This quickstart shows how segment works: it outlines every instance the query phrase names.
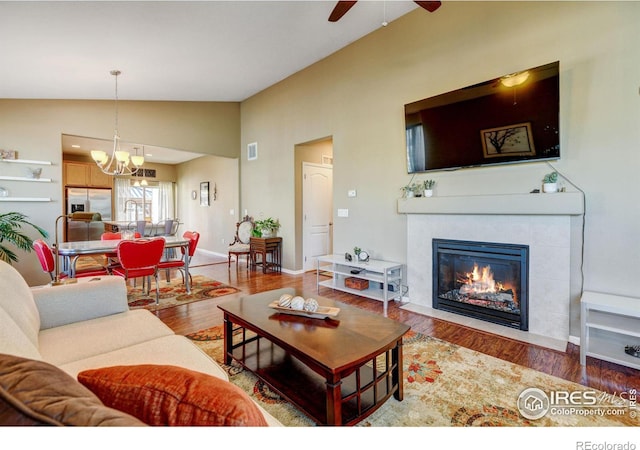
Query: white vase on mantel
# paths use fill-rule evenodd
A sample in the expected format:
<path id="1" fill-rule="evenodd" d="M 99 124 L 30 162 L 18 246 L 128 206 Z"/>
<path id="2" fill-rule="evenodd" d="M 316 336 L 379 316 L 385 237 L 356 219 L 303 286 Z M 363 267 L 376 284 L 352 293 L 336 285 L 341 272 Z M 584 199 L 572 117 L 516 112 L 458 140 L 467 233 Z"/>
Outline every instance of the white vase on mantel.
<path id="1" fill-rule="evenodd" d="M 424 192 L 424 197 L 432 197 L 433 195 L 433 190 L 431 189 L 425 189 Z"/>
<path id="2" fill-rule="evenodd" d="M 546 193 L 553 193 L 557 192 L 557 182 L 555 183 L 543 183 L 543 192 Z"/>

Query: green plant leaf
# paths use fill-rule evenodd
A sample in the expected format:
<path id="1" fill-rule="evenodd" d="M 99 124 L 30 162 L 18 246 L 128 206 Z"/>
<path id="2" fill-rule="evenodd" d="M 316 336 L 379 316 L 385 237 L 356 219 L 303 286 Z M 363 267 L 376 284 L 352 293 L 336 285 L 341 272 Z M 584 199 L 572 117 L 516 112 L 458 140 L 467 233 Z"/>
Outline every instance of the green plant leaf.
<path id="1" fill-rule="evenodd" d="M 28 252 L 32 251 L 33 239 L 22 231 L 24 226 L 29 226 L 36 230 L 42 238 L 47 238 L 48 234 L 45 230 L 29 221 L 26 215 L 18 212 L 11 212 L 0 214 L 0 259 L 10 264 L 18 261 L 18 255 L 9 247 L 5 243 L 10 244 L 21 250 Z"/>

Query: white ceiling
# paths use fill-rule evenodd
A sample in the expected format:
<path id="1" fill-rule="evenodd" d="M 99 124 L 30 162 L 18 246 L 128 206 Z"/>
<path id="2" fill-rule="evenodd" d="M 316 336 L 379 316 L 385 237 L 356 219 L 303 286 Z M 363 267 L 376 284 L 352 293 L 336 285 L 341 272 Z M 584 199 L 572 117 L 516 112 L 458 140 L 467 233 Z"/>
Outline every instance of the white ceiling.
<path id="1" fill-rule="evenodd" d="M 413 1 L 390 0 L 382 1 L 361 0 L 336 23 L 327 20 L 337 1 L 226 1 L 0 1 L 0 98 L 35 99 L 115 99 L 115 80 L 110 71 L 118 68 L 122 73 L 118 78 L 118 98 L 122 100 L 208 101 L 242 101 L 381 27 L 383 21 L 390 22 L 418 7 Z M 63 152 L 80 153 L 95 149 L 109 150 L 113 143 L 85 137 L 63 136 Z M 202 155 L 145 146 L 148 161 L 173 164 L 186 161 Z"/>
<path id="2" fill-rule="evenodd" d="M 206 101 L 241 101 L 323 58 L 380 27 L 385 18 L 389 22 L 417 7 L 413 1 L 359 1 L 340 21 L 332 23 L 327 20 L 337 1 L 235 1 L 0 1 L 0 98 L 71 99 L 113 99 L 115 85 L 110 70 L 117 69 L 123 73 L 118 79 L 118 97 L 124 100 Z"/>

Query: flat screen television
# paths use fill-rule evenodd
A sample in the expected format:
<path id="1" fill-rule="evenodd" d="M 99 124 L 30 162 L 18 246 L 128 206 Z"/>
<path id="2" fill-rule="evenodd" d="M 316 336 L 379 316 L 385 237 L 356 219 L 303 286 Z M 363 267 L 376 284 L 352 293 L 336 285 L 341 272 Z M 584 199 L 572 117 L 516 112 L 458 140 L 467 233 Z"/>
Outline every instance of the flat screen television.
<path id="1" fill-rule="evenodd" d="M 408 172 L 414 173 L 514 163 L 560 159 L 559 110 L 559 61 L 498 78 L 418 101 L 405 105 L 406 145 Z"/>

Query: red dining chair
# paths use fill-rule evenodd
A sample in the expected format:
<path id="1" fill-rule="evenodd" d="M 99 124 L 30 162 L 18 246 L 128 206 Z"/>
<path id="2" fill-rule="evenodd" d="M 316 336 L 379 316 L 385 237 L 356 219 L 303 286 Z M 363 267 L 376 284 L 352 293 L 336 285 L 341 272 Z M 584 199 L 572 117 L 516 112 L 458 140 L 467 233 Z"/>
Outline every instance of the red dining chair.
<path id="1" fill-rule="evenodd" d="M 55 278 L 55 257 L 52 250 L 46 242 L 42 239 L 38 239 L 33 242 L 33 248 L 37 256 L 43 270 L 50 275 L 52 282 Z M 110 274 L 106 268 L 97 269 L 99 268 L 92 268 L 90 269 L 76 271 L 75 276 L 76 278 L 85 277 L 89 277 L 106 275 Z M 68 274 L 60 272 L 59 275 L 61 279 L 68 278 Z"/>
<path id="2" fill-rule="evenodd" d="M 152 275 L 156 281 L 156 304 L 159 304 L 158 273 L 158 266 L 164 250 L 165 241 L 161 238 L 154 238 L 152 239 L 123 240 L 118 243 L 117 254 L 119 265 L 111 269 L 112 274 L 121 276 L 128 280 L 140 277 L 144 277 L 148 280 L 147 287 L 147 295 L 150 290 L 150 279 Z"/>
<path id="3" fill-rule="evenodd" d="M 117 256 L 117 252 L 110 252 L 104 254 L 106 260 L 107 268 L 110 269 L 114 267 L 118 264 Z M 104 232 L 101 236 L 101 240 L 118 240 L 122 239 L 122 234 L 119 232 Z M 141 238 L 140 233 L 136 231 L 134 234 L 134 238 Z"/>
<path id="4" fill-rule="evenodd" d="M 181 259 L 173 259 L 161 261 L 158 266 L 159 270 L 165 269 L 167 282 L 171 281 L 169 275 L 170 269 L 178 269 L 182 276 L 183 284 L 185 281 L 185 259 L 186 257 L 190 261 L 195 252 L 200 236 L 199 232 L 193 231 L 185 231 L 182 237 L 189 240 L 188 253 L 185 257 L 185 247 L 181 247 L 182 257 Z M 192 279 L 191 274 L 188 274 L 191 281 Z"/>

